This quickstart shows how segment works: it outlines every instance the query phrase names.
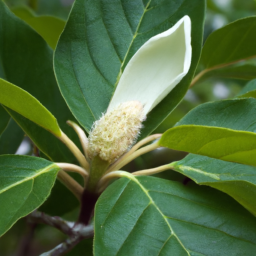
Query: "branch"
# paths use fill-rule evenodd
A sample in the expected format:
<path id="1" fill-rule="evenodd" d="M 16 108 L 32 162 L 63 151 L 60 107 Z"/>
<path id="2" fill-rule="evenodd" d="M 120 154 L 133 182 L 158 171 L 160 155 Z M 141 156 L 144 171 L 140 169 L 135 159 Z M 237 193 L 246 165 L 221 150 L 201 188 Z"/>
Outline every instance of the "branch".
<path id="1" fill-rule="evenodd" d="M 88 237 L 84 237 L 77 235 L 74 236 L 69 238 L 64 242 L 57 246 L 53 249 L 50 251 L 44 253 L 39 256 L 59 256 L 64 255 L 77 245 L 79 242 L 86 238 L 93 236 L 93 227 L 91 226 L 86 227 L 88 228 L 87 233 L 91 235 L 88 235 Z"/>
<path id="2" fill-rule="evenodd" d="M 84 226 L 84 225 L 79 224 L 75 226 L 74 231 L 78 233 L 75 233 L 64 242 L 57 246 L 53 249 L 40 255 L 41 256 L 59 256 L 64 255 L 77 245 L 78 243 L 84 239 L 93 237 L 94 233 L 94 230 L 92 225 L 88 226 Z"/>
<path id="3" fill-rule="evenodd" d="M 38 211 L 35 211 L 28 215 L 28 221 L 31 223 L 42 223 L 53 227 L 59 230 L 70 237 L 66 239 L 67 240 L 56 247 L 52 250 L 48 252 L 41 254 L 41 256 L 60 256 L 65 254 L 68 252 L 81 241 L 84 239 L 93 237 L 94 233 L 94 230 L 92 225 L 86 226 L 81 224 L 77 224 L 73 222 L 69 222 L 59 217 L 51 216 L 48 215 Z"/>
<path id="4" fill-rule="evenodd" d="M 19 246 L 18 247 L 17 253 L 14 255 L 19 256 L 29 255 L 31 250 L 31 246 L 33 239 L 34 234 L 37 223 L 29 223 L 27 220 L 27 230 L 25 234 L 24 234 L 22 238 Z"/>
<path id="5" fill-rule="evenodd" d="M 53 227 L 59 230 L 63 233 L 69 236 L 72 236 L 74 232 L 73 229 L 72 229 L 75 224 L 74 222 L 69 222 L 57 216 L 50 216 L 42 212 L 40 212 L 36 210 L 28 215 L 28 221 L 31 223 L 40 223 L 48 225 Z"/>

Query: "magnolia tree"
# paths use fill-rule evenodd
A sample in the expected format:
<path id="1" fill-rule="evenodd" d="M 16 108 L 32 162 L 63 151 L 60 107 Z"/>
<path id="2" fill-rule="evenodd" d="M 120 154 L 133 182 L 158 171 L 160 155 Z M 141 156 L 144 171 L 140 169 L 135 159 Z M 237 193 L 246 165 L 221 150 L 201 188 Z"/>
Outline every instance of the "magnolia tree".
<path id="1" fill-rule="evenodd" d="M 13 10 L 15 16 L 1 0 L 0 5 L 0 140 L 0 236 L 4 235 L 20 218 L 27 216 L 30 222 L 53 226 L 67 235 L 67 240 L 43 255 L 65 255 L 84 239 L 93 238 L 93 253 L 97 256 L 173 255 L 178 256 L 255 255 L 256 245 L 256 168 L 256 99 L 256 81 L 249 82 L 235 98 L 202 104 L 191 111 L 174 126 L 162 134 L 153 134 L 155 130 L 183 99 L 188 89 L 199 81 L 213 76 L 232 77 L 250 80 L 255 77 L 255 67 L 247 62 L 256 55 L 255 39 L 256 17 L 250 17 L 236 21 L 212 33 L 202 47 L 202 42 L 205 8 L 205 0 L 119 1 L 97 1 L 75 0 L 66 25 L 55 17 L 39 17 L 27 14 L 21 9 Z M 124 166 L 140 156 L 161 147 L 190 153 L 184 159 L 151 169 L 124 171 Z M 13 155 L 25 133 L 34 144 L 34 156 Z M 151 175 L 170 170 L 181 173 L 192 181 L 185 185 L 179 182 L 155 177 Z M 77 207 L 79 201 L 79 218 L 71 223 L 57 216 L 51 216 L 51 204 L 60 209 L 60 215 Z M 57 178 L 62 184 L 54 185 Z M 76 196 L 68 201 L 70 194 Z M 78 173 L 80 178 L 70 172 Z"/>

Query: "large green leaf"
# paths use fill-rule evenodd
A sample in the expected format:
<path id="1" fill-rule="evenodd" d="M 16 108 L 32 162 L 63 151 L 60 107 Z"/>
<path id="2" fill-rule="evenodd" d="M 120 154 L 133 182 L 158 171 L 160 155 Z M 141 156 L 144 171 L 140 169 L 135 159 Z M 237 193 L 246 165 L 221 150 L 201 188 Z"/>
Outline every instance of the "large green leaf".
<path id="1" fill-rule="evenodd" d="M 190 154 L 180 161 L 171 164 L 175 170 L 181 173 L 190 178 L 200 185 L 207 185 L 220 190 L 228 194 L 238 201 L 242 205 L 256 216 L 256 206 L 255 202 L 256 194 L 256 168 L 251 166 L 243 165 L 219 160 L 203 156 Z"/>
<path id="2" fill-rule="evenodd" d="M 12 9 L 12 11 L 15 15 L 23 20 L 28 24 L 36 31 L 40 34 L 52 49 L 55 49 L 58 40 L 60 35 L 63 30 L 65 25 L 65 21 L 53 16 L 38 16 L 31 10 L 28 7 L 24 6 L 20 6 Z"/>
<path id="3" fill-rule="evenodd" d="M 256 152 L 256 128 L 255 118 L 256 104 L 256 99 L 252 98 L 247 99 L 236 99 L 203 104 L 189 112 L 177 125 L 176 127 L 172 128 L 165 132 L 159 142 L 159 145 L 173 149 L 211 157 L 223 160 L 245 164 L 256 166 L 256 159 L 254 155 Z"/>
<path id="4" fill-rule="evenodd" d="M 60 127 L 70 138 L 76 142 L 78 141 L 77 136 L 73 130 L 67 127 L 66 120 L 75 120 L 65 103 L 60 93 L 55 80 L 52 64 L 53 55 L 52 51 L 43 39 L 28 25 L 15 16 L 6 6 L 2 0 L 0 2 L 0 76 L 4 79 L 22 88 L 39 100 L 57 119 Z M 16 113 L 8 110 L 14 119 L 36 144 L 42 152 L 44 152 L 49 158 L 59 162 L 66 161 L 71 162 L 75 162 L 75 158 L 67 148 L 56 138 L 52 134 Z"/>
<path id="5" fill-rule="evenodd" d="M 0 76 L 4 79 L 20 87 L 28 92 L 36 98 L 56 117 L 61 128 L 75 143 L 79 145 L 77 134 L 71 128 L 66 125 L 67 120 L 76 121 L 68 108 L 60 93 L 54 76 L 52 60 L 53 58 L 53 52 L 44 40 L 28 25 L 23 21 L 16 17 L 6 6 L 2 0 L 0 0 Z M 50 159 L 56 162 L 63 162 L 76 163 L 76 159 L 66 146 L 56 138 L 51 133 L 15 112 L 8 109 L 12 117 L 32 140 L 40 150 L 42 156 L 46 156 Z M 59 209 L 63 209 L 61 205 L 66 204 L 65 197 L 61 196 L 65 193 L 66 189 L 62 184 L 62 193 L 60 188 L 57 193 L 53 192 L 48 200 L 55 202 L 51 204 L 51 213 L 54 206 L 60 214 Z M 72 204 L 66 205 L 66 211 L 69 205 L 69 210 L 74 209 Z M 74 204 L 78 205 L 77 199 L 74 199 Z M 44 208 L 47 213 L 48 209 Z"/>
<path id="6" fill-rule="evenodd" d="M 177 256 L 203 256 L 225 256 L 229 255 L 236 256 L 243 255 L 254 256 L 256 247 L 256 219 L 249 213 L 232 199 L 219 191 L 215 191 L 210 188 L 205 188 L 197 186 L 185 186 L 179 183 L 151 177 L 141 177 L 135 178 L 127 173 L 127 177 L 121 179 L 110 186 L 101 196 L 96 206 L 95 219 L 95 233 L 94 248 L 95 256 L 105 255 L 106 256 L 122 255 L 131 256 L 137 255 L 154 256 L 172 255 Z"/>
<path id="7" fill-rule="evenodd" d="M 201 58 L 202 64 L 207 68 L 212 68 L 221 65 L 228 64 L 249 58 L 256 57 L 256 50 L 254 46 L 256 41 L 256 35 L 252 32 L 256 30 L 256 17 L 249 17 L 247 18 L 241 19 L 227 25 L 226 26 L 215 31 L 209 36 L 204 45 Z"/>
<path id="8" fill-rule="evenodd" d="M 175 170 L 180 172 L 189 177 L 199 184 L 205 184 L 211 186 L 229 194 L 256 216 L 255 198 L 254 195 L 256 195 L 256 179 L 254 180 L 256 176 L 256 168 L 249 166 L 222 161 L 206 157 L 193 155 L 189 155 L 184 159 L 174 164 Z M 191 124 L 213 126 L 219 126 L 236 130 L 240 130 L 254 132 L 256 131 L 255 117 L 254 114 L 256 110 L 256 99 L 244 99 L 242 100 L 229 100 L 204 104 L 192 111 L 182 120 L 177 125 Z M 220 143 L 219 146 L 223 143 L 222 149 L 218 148 L 224 154 L 229 154 L 234 149 L 239 151 L 239 146 L 243 147 L 243 141 L 241 145 L 237 145 L 239 137 L 234 138 L 225 138 L 226 142 L 215 141 L 210 142 L 213 148 L 213 151 L 218 149 L 213 147 L 213 143 Z M 243 97 L 255 89 L 255 81 L 250 81 L 243 89 L 240 93 L 242 98 Z M 242 163 L 255 165 L 255 161 L 250 161 L 250 152 L 247 157 L 245 154 Z M 197 139 L 198 142 L 204 136 L 209 138 L 210 134 L 202 134 Z M 242 160 L 238 157 L 233 156 L 233 161 L 237 161 Z M 210 152 L 213 154 L 216 156 L 216 152 Z M 253 138 L 251 144 L 255 143 Z M 195 134 L 190 134 L 190 136 L 195 136 Z M 243 154 L 243 152 L 238 152 L 238 154 Z M 195 148 L 197 143 L 195 142 Z"/>
<path id="9" fill-rule="evenodd" d="M 14 154 L 17 150 L 21 143 L 24 137 L 24 133 L 12 118 L 11 118 L 6 128 L 0 136 L 0 155 L 3 154 Z"/>
<path id="10" fill-rule="evenodd" d="M 0 97 L 0 103 L 9 108 L 17 112 L 32 121 L 51 132 L 57 136 L 61 136 L 61 131 L 58 125 L 56 118 L 36 99 L 30 94 L 24 90 L 0 78 L 0 88 L 1 92 Z"/>
<path id="11" fill-rule="evenodd" d="M 126 1 L 116 0 L 110 2 L 106 0 L 102 1 L 98 0 L 93 1 L 77 0 L 74 4 L 67 24 L 61 36 L 55 53 L 54 66 L 59 86 L 64 97 L 72 112 L 83 127 L 89 131 L 94 121 L 98 119 L 106 109 L 124 68 L 130 59 L 143 43 L 144 43 L 153 36 L 170 28 L 181 18 L 185 15 L 191 16 L 192 24 L 192 41 L 193 55 L 192 65 L 189 73 L 173 91 L 150 114 L 145 124 L 145 129 L 142 136 L 151 133 L 175 107 L 178 104 L 185 94 L 196 67 L 201 49 L 203 24 L 205 8 L 205 1 L 199 0 L 181 0 L 177 2 L 173 0 L 155 1 L 144 1 L 136 0 Z"/>
<path id="12" fill-rule="evenodd" d="M 47 199 L 54 184 L 59 167 L 52 163 L 46 160 L 34 157 L 5 155 L 7 156 L 0 156 L 0 204 L 1 208 L 0 221 L 0 236 L 4 234 L 18 219 L 25 216 L 37 208 Z"/>
<path id="13" fill-rule="evenodd" d="M 196 82 L 200 79 L 210 71 L 228 66 L 243 60 L 252 58 L 256 57 L 256 48 L 254 47 L 256 42 L 256 38 L 255 33 L 252 32 L 256 30 L 256 16 L 238 20 L 223 27 L 215 31 L 208 37 L 202 50 L 201 63 L 205 68 L 195 79 Z M 240 70 L 241 73 L 241 67 Z"/>

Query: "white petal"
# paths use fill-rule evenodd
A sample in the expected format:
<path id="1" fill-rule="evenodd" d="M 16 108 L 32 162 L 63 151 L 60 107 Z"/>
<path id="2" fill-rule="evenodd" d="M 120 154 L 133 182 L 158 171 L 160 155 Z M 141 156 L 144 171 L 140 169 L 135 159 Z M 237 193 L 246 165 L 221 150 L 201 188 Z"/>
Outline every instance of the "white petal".
<path id="1" fill-rule="evenodd" d="M 143 104 L 145 113 L 147 113 L 155 107 L 181 80 L 187 73 L 190 67 L 192 51 L 191 46 L 191 22 L 189 16 L 185 16 L 176 23 L 173 27 L 166 31 L 153 37 L 149 40 L 136 52 L 127 65 L 120 79 L 119 83 L 111 101 L 108 110 L 109 111 L 119 104 L 126 101 L 137 100 Z"/>

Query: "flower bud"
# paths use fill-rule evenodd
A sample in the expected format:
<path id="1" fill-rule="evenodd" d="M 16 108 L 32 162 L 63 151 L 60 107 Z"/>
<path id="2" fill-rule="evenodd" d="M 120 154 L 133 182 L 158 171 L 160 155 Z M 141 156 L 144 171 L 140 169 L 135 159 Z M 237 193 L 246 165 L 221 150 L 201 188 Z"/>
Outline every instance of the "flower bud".
<path id="1" fill-rule="evenodd" d="M 143 105 L 138 101 L 129 101 L 120 104 L 112 110 L 103 115 L 99 120 L 95 122 L 89 135 L 89 145 L 88 149 L 89 157 L 92 158 L 98 155 L 102 159 L 111 163 L 113 162 L 121 156 L 133 145 L 137 138 L 142 127 L 142 123 L 145 119 L 145 115 L 143 112 Z"/>

